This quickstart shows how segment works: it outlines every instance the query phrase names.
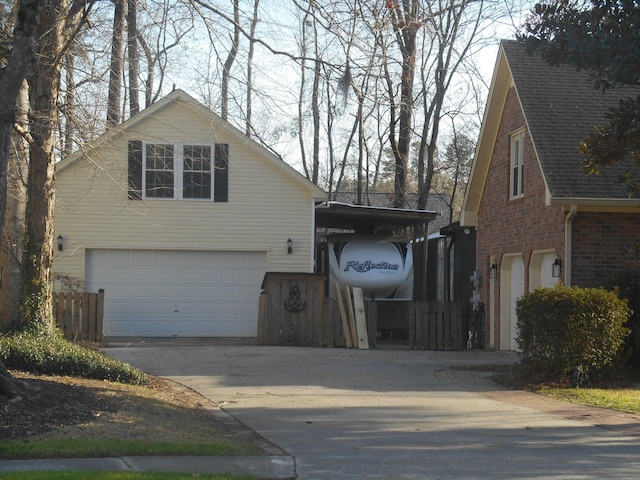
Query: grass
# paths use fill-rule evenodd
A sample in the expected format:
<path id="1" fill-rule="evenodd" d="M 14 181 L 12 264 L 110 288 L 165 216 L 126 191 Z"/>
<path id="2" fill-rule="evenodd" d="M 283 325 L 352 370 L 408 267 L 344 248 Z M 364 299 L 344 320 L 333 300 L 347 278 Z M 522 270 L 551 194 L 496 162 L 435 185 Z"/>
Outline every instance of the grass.
<path id="1" fill-rule="evenodd" d="M 640 389 L 628 388 L 602 389 L 604 388 L 545 388 L 537 389 L 537 393 L 578 404 L 588 406 L 599 407 L 624 412 L 640 414 Z"/>
<path id="2" fill-rule="evenodd" d="M 256 477 L 240 475 L 214 474 L 216 475 L 200 474 L 151 473 L 129 472 L 72 472 L 50 471 L 45 471 L 41 472 L 28 472 L 0 473 L 0 479 L 5 480 L 185 480 L 189 479 L 204 480 L 252 480 Z"/>
<path id="3" fill-rule="evenodd" d="M 143 440 L 102 439 L 33 439 L 28 441 L 22 440 L 13 440 L 3 441 L 0 445 L 0 458 L 9 459 L 54 458 L 88 458 L 130 456 L 145 456 L 154 455 L 158 456 L 179 455 L 206 456 L 221 456 L 255 454 L 260 454 L 260 452 L 251 451 L 250 446 L 246 449 L 218 441 L 201 442 L 158 442 Z"/>

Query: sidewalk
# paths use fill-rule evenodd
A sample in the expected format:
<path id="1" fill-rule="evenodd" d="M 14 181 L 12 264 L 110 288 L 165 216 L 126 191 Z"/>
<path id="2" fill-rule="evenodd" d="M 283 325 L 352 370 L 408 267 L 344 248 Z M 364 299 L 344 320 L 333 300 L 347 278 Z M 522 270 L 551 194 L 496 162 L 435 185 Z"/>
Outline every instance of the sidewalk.
<path id="1" fill-rule="evenodd" d="M 295 464 L 294 459 L 288 455 L 277 455 L 275 456 L 226 456 L 206 457 L 182 456 L 101 458 L 62 459 L 18 460 L 0 461 L 0 478 L 6 478 L 3 473 L 26 471 L 113 471 L 148 472 L 196 473 L 203 474 L 235 474 L 252 475 L 259 479 L 296 479 Z"/>
<path id="2" fill-rule="evenodd" d="M 640 436 L 640 415 L 602 408 L 585 406 L 534 393 L 516 390 L 518 391 L 494 391 L 480 393 L 483 397 L 548 413 L 561 417 L 573 420 L 582 421 L 595 426 L 608 429 L 624 435 Z"/>

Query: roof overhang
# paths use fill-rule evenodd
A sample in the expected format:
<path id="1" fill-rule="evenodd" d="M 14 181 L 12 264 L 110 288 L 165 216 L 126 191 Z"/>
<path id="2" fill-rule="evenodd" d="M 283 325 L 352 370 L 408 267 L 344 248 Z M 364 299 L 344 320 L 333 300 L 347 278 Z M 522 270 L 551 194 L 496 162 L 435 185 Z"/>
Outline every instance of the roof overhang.
<path id="1" fill-rule="evenodd" d="M 508 63 L 501 44 L 500 45 L 492 77 L 488 99 L 485 109 L 468 184 L 466 188 L 461 214 L 461 221 L 463 225 L 476 226 L 477 222 L 477 214 L 483 193 L 496 140 L 508 92 L 512 82 L 512 78 Z"/>
<path id="2" fill-rule="evenodd" d="M 579 211 L 588 212 L 586 211 L 597 212 L 615 212 L 640 213 L 640 199 L 636 198 L 591 198 L 577 197 L 573 198 L 569 197 L 551 197 L 547 199 L 547 205 L 554 206 L 559 206 L 566 210 L 573 206 L 577 207 Z"/>
<path id="3" fill-rule="evenodd" d="M 395 231 L 418 225 L 424 225 L 436 218 L 437 212 L 424 210 L 402 209 L 347 204 L 339 202 L 322 202 L 316 206 L 316 227 L 321 228 L 352 230 L 358 233 L 377 233 L 385 231 Z"/>

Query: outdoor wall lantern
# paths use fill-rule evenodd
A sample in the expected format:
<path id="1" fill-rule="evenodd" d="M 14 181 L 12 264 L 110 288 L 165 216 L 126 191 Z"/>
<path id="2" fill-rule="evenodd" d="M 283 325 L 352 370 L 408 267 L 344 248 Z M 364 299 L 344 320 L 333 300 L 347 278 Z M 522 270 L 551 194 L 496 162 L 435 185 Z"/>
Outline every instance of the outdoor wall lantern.
<path id="1" fill-rule="evenodd" d="M 492 263 L 490 267 L 490 279 L 497 279 L 498 273 L 498 268 L 496 263 Z"/>
<path id="2" fill-rule="evenodd" d="M 58 251 L 63 251 L 64 247 L 63 242 L 64 239 L 62 235 L 58 235 L 57 240 L 57 247 Z"/>
<path id="3" fill-rule="evenodd" d="M 293 242 L 291 238 L 289 238 L 286 243 L 287 243 L 287 252 L 288 254 L 292 254 L 293 250 Z"/>
<path id="4" fill-rule="evenodd" d="M 561 261 L 557 258 L 556 258 L 552 266 L 552 276 L 555 278 L 559 278 L 561 275 Z"/>

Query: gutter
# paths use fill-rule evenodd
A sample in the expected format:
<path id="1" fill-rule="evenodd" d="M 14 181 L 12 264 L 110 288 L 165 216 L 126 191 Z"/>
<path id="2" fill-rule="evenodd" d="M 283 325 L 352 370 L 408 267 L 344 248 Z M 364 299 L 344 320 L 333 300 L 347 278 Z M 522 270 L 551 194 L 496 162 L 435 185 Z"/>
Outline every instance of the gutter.
<path id="1" fill-rule="evenodd" d="M 572 274 L 572 221 L 576 216 L 579 208 L 575 204 L 570 206 L 570 209 L 565 218 L 565 235 L 564 242 L 565 240 L 564 273 L 564 283 L 568 288 L 572 283 L 571 272 Z"/>

